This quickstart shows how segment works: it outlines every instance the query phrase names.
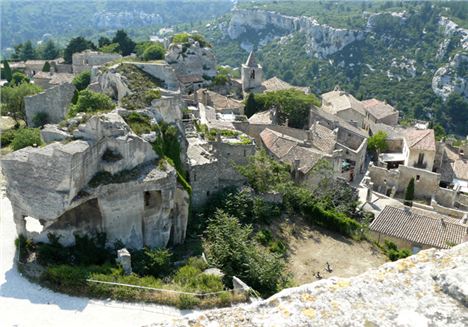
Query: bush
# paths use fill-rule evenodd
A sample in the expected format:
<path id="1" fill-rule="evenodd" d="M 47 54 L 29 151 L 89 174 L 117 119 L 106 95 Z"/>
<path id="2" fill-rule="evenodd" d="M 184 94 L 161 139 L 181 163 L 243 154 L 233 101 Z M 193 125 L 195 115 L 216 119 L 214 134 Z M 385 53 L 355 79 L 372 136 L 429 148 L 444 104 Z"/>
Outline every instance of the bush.
<path id="1" fill-rule="evenodd" d="M 12 80 L 11 82 L 12 84 L 17 86 L 23 83 L 29 83 L 30 81 L 30 79 L 23 73 L 18 71 L 14 71 L 12 76 Z"/>
<path id="2" fill-rule="evenodd" d="M 7 146 L 11 144 L 15 136 L 16 132 L 16 130 L 12 129 L 11 130 L 1 131 L 0 136 L 0 144 L 1 148 L 7 147 Z"/>
<path id="3" fill-rule="evenodd" d="M 43 72 L 50 72 L 50 67 L 51 69 L 50 63 L 47 61 L 46 61 L 42 69 Z"/>
<path id="4" fill-rule="evenodd" d="M 39 112 L 33 116 L 32 121 L 34 127 L 40 127 L 48 123 L 48 114 L 44 112 Z"/>
<path id="5" fill-rule="evenodd" d="M 33 242 L 29 239 L 28 239 L 23 235 L 21 233 L 15 241 L 15 245 L 19 252 L 19 261 L 21 262 L 26 260 L 31 252 L 34 250 L 34 246 Z"/>
<path id="6" fill-rule="evenodd" d="M 132 131 L 138 135 L 146 134 L 149 133 L 154 130 L 154 127 L 152 126 L 150 118 L 146 115 L 135 112 L 131 112 L 128 116 L 124 117 L 125 120 L 132 130 Z"/>
<path id="7" fill-rule="evenodd" d="M 29 95 L 33 95 L 38 93 L 42 91 L 40 87 L 34 84 L 26 83 L 22 83 L 17 86 L 11 85 L 1 88 L 1 93 L 2 113 L 7 113 L 16 119 L 20 118 L 24 119 L 25 115 L 24 104 L 24 97 Z"/>
<path id="8" fill-rule="evenodd" d="M 154 44 L 149 46 L 147 46 L 142 55 L 143 60 L 147 61 L 152 60 L 159 60 L 164 59 L 165 51 L 164 47 L 160 44 Z"/>
<path id="9" fill-rule="evenodd" d="M 79 91 L 81 91 L 87 88 L 90 83 L 91 77 L 91 71 L 87 70 L 85 70 L 80 73 L 73 78 L 72 83 L 76 88 Z"/>
<path id="10" fill-rule="evenodd" d="M 47 236 L 48 236 L 49 243 L 37 243 L 37 258 L 39 263 L 44 266 L 62 264 L 68 263 L 71 257 L 70 254 L 70 250 L 59 243 L 60 238 L 50 232 Z"/>
<path id="11" fill-rule="evenodd" d="M 158 249 L 152 250 L 148 248 L 146 248 L 136 251 L 132 251 L 132 265 L 133 271 L 141 276 L 147 275 L 151 275 L 155 277 L 165 276 L 170 270 L 171 260 L 172 254 L 169 250 L 165 249 Z"/>
<path id="12" fill-rule="evenodd" d="M 71 108 L 69 112 L 69 116 L 71 117 L 75 116 L 77 112 L 87 112 L 108 111 L 114 109 L 115 105 L 112 101 L 107 95 L 98 93 L 85 89 L 80 91 L 78 95 L 78 99 L 75 105 L 71 105 Z"/>
<path id="13" fill-rule="evenodd" d="M 386 240 L 385 240 L 383 248 L 385 253 L 391 261 L 395 261 L 400 259 L 405 258 L 411 255 L 411 251 L 408 249 L 402 248 L 404 249 L 398 249 L 396 244 L 390 241 Z"/>
<path id="14" fill-rule="evenodd" d="M 23 128 L 16 131 L 14 138 L 11 143 L 11 145 L 14 151 L 21 149 L 28 146 L 32 146 L 35 144 L 38 146 L 42 144 L 42 140 L 38 129 L 30 128 Z"/>

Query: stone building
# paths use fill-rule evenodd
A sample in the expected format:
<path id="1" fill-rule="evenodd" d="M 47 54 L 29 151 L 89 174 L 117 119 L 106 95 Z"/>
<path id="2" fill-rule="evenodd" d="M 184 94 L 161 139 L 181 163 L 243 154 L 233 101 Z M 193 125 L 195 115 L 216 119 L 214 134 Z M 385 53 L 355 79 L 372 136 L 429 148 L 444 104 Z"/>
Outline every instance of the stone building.
<path id="1" fill-rule="evenodd" d="M 263 79 L 263 70 L 261 65 L 256 63 L 255 55 L 253 51 L 251 51 L 245 64 L 242 64 L 241 68 L 241 72 L 242 90 L 244 94 L 250 92 L 255 92 L 261 90 Z"/>
<path id="2" fill-rule="evenodd" d="M 90 50 L 86 50 L 79 53 L 74 53 L 72 56 L 72 68 L 74 75 L 83 72 L 81 71 L 90 70 L 94 66 L 99 66 L 123 57 L 119 54 L 113 53 L 106 53 L 95 51 Z"/>
<path id="3" fill-rule="evenodd" d="M 307 136 L 306 140 L 301 140 L 286 134 L 278 132 L 268 128 L 264 129 L 260 134 L 262 144 L 266 149 L 268 153 L 278 160 L 290 166 L 296 182 L 307 186 L 312 189 L 315 188 L 323 177 L 314 170 L 314 167 L 322 161 L 326 161 L 331 169 L 333 177 L 337 177 L 341 172 L 341 151 L 335 151 L 336 141 L 336 134 L 331 130 L 318 124 L 313 130 L 306 131 Z"/>
<path id="4" fill-rule="evenodd" d="M 356 127 L 361 128 L 365 126 L 365 122 L 366 112 L 364 106 L 360 101 L 356 99 L 350 94 L 337 88 L 332 91 L 321 95 L 322 100 L 322 104 L 321 109 L 333 115 L 335 115 L 343 119 Z"/>
<path id="5" fill-rule="evenodd" d="M 206 89 L 201 89 L 195 92 L 196 98 L 196 102 L 202 103 L 203 105 L 212 107 L 219 113 L 227 114 L 244 115 L 244 108 L 245 106 L 242 101 L 237 100 L 217 93 Z"/>
<path id="6" fill-rule="evenodd" d="M 432 248 L 441 248 L 446 249 L 466 241 L 468 233 L 468 225 L 460 223 L 458 220 L 447 217 L 440 216 L 439 218 L 414 213 L 408 206 L 403 209 L 390 206 L 386 206 L 376 218 L 372 222 L 369 227 L 371 238 L 380 244 L 384 244 L 385 240 L 392 241 L 400 248 L 406 248 L 411 249 L 414 254 L 423 249 Z"/>
<path id="7" fill-rule="evenodd" d="M 399 112 L 394 108 L 390 105 L 374 98 L 372 99 L 362 101 L 362 103 L 366 112 L 366 117 L 367 123 L 371 122 L 375 124 L 380 123 L 385 124 L 390 126 L 394 126 L 398 125 Z"/>
<path id="8" fill-rule="evenodd" d="M 195 134 L 187 137 L 188 145 L 187 154 L 189 170 L 189 178 L 192 189 L 192 206 L 199 207 L 206 203 L 211 197 L 222 190 L 227 187 L 238 187 L 242 185 L 246 182 L 245 178 L 237 172 L 234 165 L 244 165 L 248 163 L 249 158 L 255 154 L 256 148 L 255 144 L 252 140 L 248 143 L 244 141 L 250 139 L 245 135 L 239 134 L 236 136 L 222 136 L 218 134 L 215 140 L 211 141 L 207 141 L 197 134 Z"/>
<path id="9" fill-rule="evenodd" d="M 177 186 L 176 172 L 171 166 L 162 168 L 155 163 L 157 158 L 150 144 L 133 133 L 123 119 L 115 111 L 101 116 L 94 116 L 85 123 L 80 124 L 74 132 L 72 141 L 63 143 L 55 142 L 40 148 L 27 147 L 2 157 L 2 171 L 7 181 L 7 195 L 12 203 L 14 218 L 18 232 L 36 241 L 47 242 L 47 233 L 54 233 L 60 236 L 60 242 L 71 245 L 74 241 L 74 233 L 94 235 L 99 232 L 105 232 L 110 244 L 117 240 L 122 241 L 128 248 L 155 247 L 165 247 L 168 243 L 175 244 L 183 242 L 187 223 L 189 198 L 187 192 Z M 39 222 L 41 230 L 31 230 L 28 226 L 30 222 Z"/>

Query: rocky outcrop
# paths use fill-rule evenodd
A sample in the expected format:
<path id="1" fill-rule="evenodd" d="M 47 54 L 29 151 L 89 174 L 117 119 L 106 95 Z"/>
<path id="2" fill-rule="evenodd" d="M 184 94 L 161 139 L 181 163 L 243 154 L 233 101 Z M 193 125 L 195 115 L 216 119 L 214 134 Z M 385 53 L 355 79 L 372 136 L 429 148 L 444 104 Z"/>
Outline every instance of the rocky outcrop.
<path id="1" fill-rule="evenodd" d="M 247 305 L 195 313 L 182 319 L 159 323 L 152 326 L 445 326 L 466 326 L 468 322 L 467 308 L 468 304 L 468 242 L 448 250 L 438 250 L 432 249 L 423 251 L 416 255 L 399 261 L 385 264 L 379 268 L 371 270 L 359 276 L 347 279 L 341 278 L 331 278 L 304 285 L 296 288 L 286 289 L 266 300 Z"/>
<path id="2" fill-rule="evenodd" d="M 341 29 L 319 24 L 314 18 L 301 16 L 301 17 L 286 16 L 272 11 L 256 10 L 239 10 L 234 11 L 228 27 L 227 28 L 227 33 L 231 39 L 240 39 L 244 33 L 252 30 L 257 33 L 262 30 L 269 28 L 273 28 L 278 30 L 279 35 L 284 35 L 296 32 L 301 32 L 306 34 L 306 40 L 305 48 L 308 53 L 319 58 L 325 58 L 341 50 L 350 43 L 364 38 L 364 32 Z"/>
<path id="3" fill-rule="evenodd" d="M 74 95 L 76 89 L 74 85 L 70 83 L 66 83 L 50 88 L 38 94 L 24 97 L 24 101 L 27 124 L 34 127 L 33 119 L 38 114 L 45 113 L 47 116 L 47 123 L 58 123 L 64 119 L 68 112 L 68 109 Z"/>
<path id="4" fill-rule="evenodd" d="M 101 92 L 118 101 L 120 101 L 123 97 L 132 93 L 128 86 L 128 79 L 116 71 L 118 64 L 101 71 L 95 71 L 95 77 L 94 77 L 99 85 L 99 88 Z"/>
<path id="5" fill-rule="evenodd" d="M 441 97 L 445 100 L 454 92 L 459 94 L 467 99 L 468 99 L 468 81 L 467 77 L 468 69 L 468 55 L 460 54 L 456 54 L 450 62 L 437 70 L 432 80 L 432 88 L 435 94 Z"/>
<path id="6" fill-rule="evenodd" d="M 158 167 L 155 161 L 157 157 L 150 144 L 133 133 L 120 115 L 115 112 L 89 118 L 87 122 L 81 123 L 73 133 L 75 139 L 67 143 L 55 142 L 41 148 L 28 147 L 4 156 L 1 161 L 3 173 L 7 180 L 7 195 L 11 202 L 18 232 L 37 241 L 47 241 L 47 233 L 54 233 L 61 236 L 60 241 L 67 245 L 74 241 L 74 233 L 87 234 L 102 232 L 107 234 L 110 243 L 120 239 L 128 248 L 155 247 L 165 247 L 172 237 L 172 243 L 183 242 L 188 214 L 187 199 L 178 193 L 175 169 L 169 166 L 163 170 Z M 39 220 L 43 228 L 41 232 L 28 230 L 26 217 Z"/>
<path id="7" fill-rule="evenodd" d="M 212 49 L 209 47 L 202 47 L 199 42 L 189 39 L 189 43 L 180 44 L 174 43 L 169 46 L 165 58 L 166 62 L 173 67 L 178 77 L 191 76 L 205 76 L 214 77 L 216 74 L 216 59 Z"/>

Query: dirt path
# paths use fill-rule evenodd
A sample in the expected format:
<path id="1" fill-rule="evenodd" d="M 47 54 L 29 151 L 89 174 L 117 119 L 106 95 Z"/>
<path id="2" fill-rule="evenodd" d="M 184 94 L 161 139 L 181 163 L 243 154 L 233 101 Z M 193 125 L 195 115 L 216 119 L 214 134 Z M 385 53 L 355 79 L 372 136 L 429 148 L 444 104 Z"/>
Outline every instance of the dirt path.
<path id="1" fill-rule="evenodd" d="M 295 283 L 299 285 L 316 281 L 318 279 L 313 275 L 318 271 L 325 279 L 332 276 L 343 277 L 355 276 L 362 273 L 371 268 L 377 267 L 387 261 L 387 257 L 371 244 L 365 241 L 359 242 L 349 239 L 337 234 L 315 227 L 311 227 L 305 223 L 301 218 L 295 218 L 290 221 L 278 227 L 277 232 L 281 230 L 280 235 L 286 238 L 289 245 L 289 269 L 293 275 Z M 326 261 L 331 265 L 332 272 L 326 272 Z"/>

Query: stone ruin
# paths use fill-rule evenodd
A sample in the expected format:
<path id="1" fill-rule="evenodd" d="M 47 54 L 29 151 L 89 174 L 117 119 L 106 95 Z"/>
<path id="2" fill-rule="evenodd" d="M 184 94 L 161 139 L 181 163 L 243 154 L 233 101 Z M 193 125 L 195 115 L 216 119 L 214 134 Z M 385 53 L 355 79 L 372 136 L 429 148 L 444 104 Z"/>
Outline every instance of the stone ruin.
<path id="1" fill-rule="evenodd" d="M 148 142 L 133 133 L 122 117 L 115 112 L 91 117 L 87 122 L 81 123 L 73 133 L 71 141 L 57 142 L 38 148 L 28 147 L 9 154 L 2 158 L 2 171 L 7 181 L 6 193 L 12 205 L 17 232 L 35 241 L 47 242 L 47 233 L 53 233 L 60 236 L 60 242 L 66 246 L 74 243 L 74 233 L 91 235 L 105 231 L 109 244 L 119 239 L 127 248 L 156 247 L 164 247 L 170 244 L 182 243 L 185 237 L 188 216 L 189 198 L 188 193 L 177 185 L 176 172 L 172 167 L 159 168 L 157 164 L 157 156 Z M 29 227 L 35 224 L 39 228 L 33 229 Z"/>

